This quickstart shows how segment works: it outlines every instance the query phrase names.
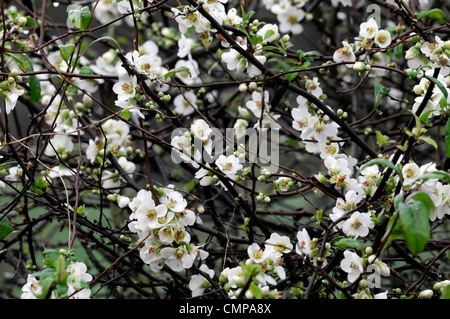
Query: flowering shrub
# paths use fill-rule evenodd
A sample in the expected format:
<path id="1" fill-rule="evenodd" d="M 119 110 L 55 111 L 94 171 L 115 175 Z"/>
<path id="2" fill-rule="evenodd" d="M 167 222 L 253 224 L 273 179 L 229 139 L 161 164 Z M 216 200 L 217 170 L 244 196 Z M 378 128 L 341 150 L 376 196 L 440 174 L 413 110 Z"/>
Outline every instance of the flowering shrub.
<path id="1" fill-rule="evenodd" d="M 134 298 L 289 299 L 293 298 L 362 299 L 450 298 L 448 217 L 450 213 L 450 41 L 447 22 L 448 4 L 435 8 L 432 1 L 352 1 L 264 0 L 260 1 L 208 0 L 156 1 L 134 0 L 61 1 L 45 1 L 35 7 L 30 1 L 2 2 L 1 103 L 0 195 L 0 261 L 2 298 Z"/>

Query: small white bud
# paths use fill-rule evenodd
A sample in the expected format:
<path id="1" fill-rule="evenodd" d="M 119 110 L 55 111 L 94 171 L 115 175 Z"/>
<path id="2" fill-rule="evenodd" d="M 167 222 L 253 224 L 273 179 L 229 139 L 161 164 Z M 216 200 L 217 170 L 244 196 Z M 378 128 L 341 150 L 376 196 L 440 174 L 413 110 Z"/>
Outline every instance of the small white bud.
<path id="1" fill-rule="evenodd" d="M 360 61 L 356 62 L 353 66 L 353 70 L 358 71 L 358 72 L 365 71 L 366 69 L 366 67 L 364 63 Z"/>
<path id="2" fill-rule="evenodd" d="M 433 295 L 433 291 L 431 289 L 427 289 L 422 291 L 421 291 L 419 295 L 419 298 L 424 299 L 430 299 Z"/>

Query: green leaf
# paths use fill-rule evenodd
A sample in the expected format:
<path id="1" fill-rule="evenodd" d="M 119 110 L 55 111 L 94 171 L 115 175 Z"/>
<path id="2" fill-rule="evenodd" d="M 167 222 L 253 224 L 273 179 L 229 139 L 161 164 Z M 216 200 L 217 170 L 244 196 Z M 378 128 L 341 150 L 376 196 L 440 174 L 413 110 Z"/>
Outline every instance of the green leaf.
<path id="1" fill-rule="evenodd" d="M 68 63 L 69 60 L 71 56 L 75 50 L 76 46 L 73 44 L 69 44 L 65 45 L 58 45 L 58 46 L 60 50 L 60 55 L 63 60 Z"/>
<path id="2" fill-rule="evenodd" d="M 13 53 L 7 52 L 7 54 L 13 58 L 20 69 L 24 72 L 34 71 L 33 70 L 32 62 L 26 55 L 18 53 Z"/>
<path id="3" fill-rule="evenodd" d="M 423 203 L 428 207 L 430 215 L 434 211 L 435 207 L 434 203 L 431 199 L 428 194 L 422 191 L 418 191 L 413 193 L 406 198 L 405 203 L 409 203 L 412 201 L 419 201 Z"/>
<path id="4" fill-rule="evenodd" d="M 38 25 L 36 21 L 30 16 L 26 16 L 27 21 L 25 25 L 25 26 L 30 27 L 38 27 Z"/>
<path id="5" fill-rule="evenodd" d="M 41 97 L 41 88 L 40 83 L 37 77 L 38 76 L 32 75 L 30 76 L 29 77 L 30 97 L 30 101 L 33 103 L 35 103 L 39 101 Z"/>
<path id="6" fill-rule="evenodd" d="M 164 75 L 164 79 L 166 80 L 170 77 L 176 74 L 177 73 L 183 72 L 187 72 L 190 76 L 192 76 L 190 72 L 189 68 L 183 66 L 175 69 L 170 70 Z"/>
<path id="7" fill-rule="evenodd" d="M 361 166 L 357 173 L 357 177 L 358 177 L 361 171 L 365 168 L 369 166 L 378 165 L 378 164 L 383 166 L 388 167 L 392 169 L 398 174 L 401 179 L 403 179 L 403 176 L 401 170 L 390 161 L 385 159 L 374 159 Z"/>
<path id="8" fill-rule="evenodd" d="M 445 139 L 444 138 L 446 153 L 447 157 L 450 158 L 450 117 L 447 121 L 447 122 L 444 129 Z"/>
<path id="9" fill-rule="evenodd" d="M 431 179 L 437 179 L 441 180 L 445 183 L 446 183 L 450 184 L 450 174 L 444 171 L 434 171 L 425 174 L 417 178 L 417 180 L 421 180 L 425 181 Z"/>
<path id="10" fill-rule="evenodd" d="M 340 249 L 355 248 L 362 250 L 364 249 L 364 243 L 356 239 L 348 238 L 341 238 L 339 239 L 333 243 L 334 246 Z"/>
<path id="11" fill-rule="evenodd" d="M 380 83 L 376 81 L 374 83 L 375 94 L 375 98 L 374 107 L 375 111 L 379 114 L 381 114 L 381 113 L 378 108 L 379 104 L 380 106 L 381 101 L 390 91 L 390 89 L 385 87 Z"/>
<path id="12" fill-rule="evenodd" d="M 432 125 L 432 123 L 429 119 L 429 114 L 433 112 L 435 112 L 435 110 L 429 110 L 421 114 L 420 119 L 421 123 L 429 127 L 433 126 Z"/>
<path id="13" fill-rule="evenodd" d="M 4 170 L 16 164 L 16 162 L 9 162 L 1 164 L 0 165 L 0 171 Z"/>
<path id="14" fill-rule="evenodd" d="M 408 205 L 403 202 L 399 204 L 399 219 L 403 233 L 409 249 L 414 254 L 418 254 L 423 250 L 428 241 L 430 236 L 429 221 L 429 208 L 423 201 L 414 201 Z"/>
<path id="15" fill-rule="evenodd" d="M 394 240 L 403 238 L 404 237 L 401 225 L 398 221 L 399 219 L 399 214 L 398 210 L 396 210 L 390 219 L 386 228 L 386 232 L 385 237 L 387 233 L 388 235 L 384 244 L 384 246 L 385 246 Z"/>
<path id="16" fill-rule="evenodd" d="M 37 295 L 38 299 L 44 299 L 46 298 L 49 291 L 54 282 L 54 278 L 50 277 L 48 277 L 41 280 L 39 280 L 39 285 L 41 286 L 42 290 L 41 294 L 38 297 Z"/>
<path id="17" fill-rule="evenodd" d="M 300 72 L 292 72 L 294 73 L 290 73 L 286 74 L 286 78 L 287 78 L 289 82 L 291 82 L 296 79 L 299 73 Z M 299 69 L 297 68 L 299 67 L 294 67 L 289 70 L 290 71 Z"/>
<path id="18" fill-rule="evenodd" d="M 399 43 L 401 44 L 396 45 L 394 49 L 394 55 L 397 59 L 401 59 L 403 56 L 403 43 Z"/>
<path id="19" fill-rule="evenodd" d="M 444 85 L 438 80 L 435 78 L 431 76 L 427 75 L 425 75 L 426 78 L 435 83 L 438 88 L 440 89 L 444 96 L 446 101 L 448 98 L 448 92 Z"/>
<path id="20" fill-rule="evenodd" d="M 260 299 L 264 296 L 263 295 L 260 288 L 256 284 L 252 283 L 251 283 L 249 287 L 249 289 L 253 295 L 256 299 Z"/>
<path id="21" fill-rule="evenodd" d="M 270 38 L 271 36 L 275 35 L 275 31 L 273 30 L 268 30 L 264 36 L 264 39 Z"/>
<path id="22" fill-rule="evenodd" d="M 129 109 L 124 109 L 121 113 L 122 117 L 126 120 L 129 120 L 131 116 L 130 111 L 129 113 Z"/>
<path id="23" fill-rule="evenodd" d="M 83 55 L 85 51 L 94 44 L 101 41 L 109 41 L 113 43 L 116 47 L 119 52 L 122 53 L 122 50 L 120 44 L 113 38 L 109 36 L 104 36 L 97 39 L 90 43 L 89 44 L 83 51 L 82 53 Z"/>
<path id="24" fill-rule="evenodd" d="M 394 198 L 394 206 L 397 211 L 398 209 L 398 207 L 401 202 L 403 202 L 404 198 L 404 197 L 403 193 L 398 193 Z"/>
<path id="25" fill-rule="evenodd" d="M 32 62 L 26 55 L 18 53 L 6 53 L 14 59 L 16 63 L 23 72 L 30 72 L 34 71 Z M 34 103 L 39 102 L 41 95 L 41 88 L 40 83 L 36 75 L 30 75 L 29 77 L 30 97 L 30 101 Z"/>
<path id="26" fill-rule="evenodd" d="M 80 9 L 74 9 L 69 11 L 68 15 L 69 19 L 76 28 L 80 30 L 84 30 L 87 29 L 91 21 L 91 12 L 89 8 L 90 7 L 85 6 Z"/>
<path id="27" fill-rule="evenodd" d="M 439 9 L 435 8 L 427 11 L 422 11 L 418 12 L 417 16 L 418 17 L 416 18 L 420 20 L 425 18 L 436 19 L 440 21 L 438 22 L 442 24 L 445 23 L 445 15 L 443 11 Z"/>
<path id="28" fill-rule="evenodd" d="M 419 140 L 425 141 L 424 142 L 431 145 L 436 149 L 438 148 L 438 145 L 437 144 L 431 137 L 427 136 L 421 136 L 420 135 Z"/>
<path id="29" fill-rule="evenodd" d="M 14 229 L 8 219 L 2 215 L 0 221 L 0 240 L 1 240 L 8 236 Z"/>

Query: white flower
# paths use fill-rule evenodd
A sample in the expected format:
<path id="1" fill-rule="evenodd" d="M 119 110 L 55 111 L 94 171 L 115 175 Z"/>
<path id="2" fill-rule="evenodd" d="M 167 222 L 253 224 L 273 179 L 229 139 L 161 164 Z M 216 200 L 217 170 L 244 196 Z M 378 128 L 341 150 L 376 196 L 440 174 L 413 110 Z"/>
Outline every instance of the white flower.
<path id="1" fill-rule="evenodd" d="M 136 166 L 133 162 L 129 161 L 128 160 L 125 156 L 121 156 L 118 160 L 119 165 L 123 168 L 125 172 L 129 173 L 133 173 L 135 170 Z"/>
<path id="2" fill-rule="evenodd" d="M 94 16 L 101 24 L 105 24 L 109 22 L 114 19 L 119 18 L 120 14 L 117 7 L 117 3 L 115 1 L 107 0 L 99 0 L 95 8 Z M 118 20 L 116 25 L 120 25 L 122 22 L 122 20 Z"/>
<path id="3" fill-rule="evenodd" d="M 351 283 L 355 282 L 363 272 L 363 267 L 361 262 L 361 258 L 355 253 L 347 250 L 343 252 L 345 258 L 341 261 L 340 266 L 342 270 L 348 273 L 348 281 Z"/>
<path id="4" fill-rule="evenodd" d="M 351 171 L 348 167 L 348 161 L 342 158 L 337 158 L 330 156 L 325 159 L 324 163 L 327 168 L 330 175 L 331 175 L 330 180 L 331 183 L 335 184 L 340 187 L 347 185 L 349 177 L 351 176 Z"/>
<path id="5" fill-rule="evenodd" d="M 308 129 L 302 134 L 302 138 L 307 139 L 313 139 L 319 143 L 326 143 L 328 138 L 332 139 L 337 137 L 338 129 L 338 125 L 334 121 L 330 122 L 325 117 L 311 116 L 308 121 Z"/>
<path id="6" fill-rule="evenodd" d="M 173 218 L 173 214 L 168 214 L 166 205 L 161 204 L 156 206 L 153 199 L 149 197 L 143 199 L 136 211 L 130 215 L 130 220 L 136 219 L 139 223 L 134 227 L 145 233 L 152 229 L 158 228 L 161 224 L 161 221 L 171 221 Z"/>
<path id="7" fill-rule="evenodd" d="M 278 258 L 282 256 L 282 254 L 288 253 L 292 251 L 293 246 L 290 241 L 289 237 L 285 236 L 280 236 L 280 235 L 276 233 L 272 233 L 270 237 L 265 243 L 266 250 L 270 252 L 270 253 L 274 258 Z"/>
<path id="8" fill-rule="evenodd" d="M 188 72 L 186 71 L 178 72 L 174 75 L 184 83 L 184 84 L 189 85 L 196 83 L 199 81 L 199 69 L 198 62 L 194 60 L 178 60 L 175 65 L 175 69 L 182 68 L 180 67 L 185 67 L 190 71 Z"/>
<path id="9" fill-rule="evenodd" d="M 93 277 L 87 271 L 87 267 L 84 263 L 80 262 L 73 262 L 66 268 L 69 275 L 67 280 L 68 288 L 67 294 L 70 295 L 74 292 L 77 291 L 74 295 L 69 298 L 74 299 L 89 299 L 91 292 L 89 288 L 85 288 L 78 290 L 82 287 L 82 283 L 89 283 Z"/>
<path id="10" fill-rule="evenodd" d="M 343 232 L 347 235 L 351 235 L 355 237 L 355 238 L 368 236 L 369 229 L 373 228 L 373 223 L 371 217 L 369 213 L 361 213 L 356 211 L 352 213 L 351 218 L 349 218 L 343 223 L 342 228 Z"/>
<path id="11" fill-rule="evenodd" d="M 175 97 L 173 101 L 173 103 L 175 107 L 174 112 L 181 115 L 189 115 L 193 113 L 194 112 L 194 108 L 192 106 L 196 107 L 197 98 L 195 94 L 191 91 L 187 91 L 183 93 L 185 95 L 180 94 Z"/>
<path id="12" fill-rule="evenodd" d="M 111 75 L 116 75 L 117 73 L 117 67 L 115 61 L 116 55 L 114 51 L 115 50 L 108 50 L 100 56 L 95 60 L 95 64 L 91 64 L 90 67 L 92 70 L 98 74 Z"/>
<path id="13" fill-rule="evenodd" d="M 292 127 L 297 130 L 299 131 L 303 131 L 307 130 L 309 126 L 308 123 L 311 116 L 306 106 L 302 106 L 300 105 L 296 108 L 292 109 L 291 114 L 293 118 Z"/>
<path id="14" fill-rule="evenodd" d="M 377 33 L 378 29 L 378 26 L 376 21 L 372 18 L 370 18 L 367 22 L 363 22 L 360 26 L 360 30 L 359 34 L 362 38 L 366 38 L 371 39 L 375 37 Z"/>
<path id="15" fill-rule="evenodd" d="M 163 258 L 165 258 L 165 263 L 173 270 L 178 272 L 184 269 L 188 269 L 192 267 L 194 261 L 193 257 L 189 254 L 183 246 L 175 248 L 169 247 L 165 247 L 161 249 L 160 253 Z"/>
<path id="16" fill-rule="evenodd" d="M 186 209 L 183 211 L 178 213 L 178 223 L 182 226 L 189 226 L 193 225 L 196 221 L 196 217 L 195 213 L 192 210 Z"/>
<path id="17" fill-rule="evenodd" d="M 120 187 L 121 183 L 120 177 L 118 173 L 114 171 L 114 172 L 108 170 L 104 170 L 102 176 L 102 184 L 103 188 L 116 192 L 118 192 L 118 187 Z"/>
<path id="18" fill-rule="evenodd" d="M 15 107 L 17 103 L 18 98 L 22 95 L 24 94 L 24 90 L 16 88 L 17 87 L 13 86 L 8 90 L 3 90 L 0 92 L 2 97 L 4 97 L 5 101 L 5 106 L 6 114 L 9 114 Z"/>
<path id="19" fill-rule="evenodd" d="M 209 139 L 209 137 L 212 132 L 212 130 L 208 123 L 202 119 L 197 119 L 191 124 L 190 131 L 193 132 L 194 136 L 202 141 L 205 141 Z"/>
<path id="20" fill-rule="evenodd" d="M 179 212 L 177 213 L 184 211 L 187 205 L 187 201 L 184 198 L 182 194 L 176 191 L 167 191 L 163 197 L 161 197 L 160 201 L 167 206 L 168 209 L 174 212 Z"/>
<path id="21" fill-rule="evenodd" d="M 444 43 L 438 36 L 435 36 L 435 42 L 427 42 L 429 41 L 424 42 L 420 48 L 420 50 L 425 56 L 430 57 L 437 51 L 443 47 Z"/>
<path id="22" fill-rule="evenodd" d="M 192 297 L 196 297 L 199 296 L 204 293 L 205 289 L 211 286 L 210 282 L 200 274 L 196 274 L 191 277 L 191 278 L 189 282 L 189 287 L 192 292 Z M 214 271 L 213 269 L 209 269 L 206 264 L 202 264 L 199 268 L 200 270 L 206 274 L 212 279 L 214 276 Z"/>
<path id="23" fill-rule="evenodd" d="M 309 235 L 306 229 L 304 227 L 302 230 L 297 233 L 297 243 L 295 247 L 297 253 L 301 255 L 309 256 L 311 252 L 311 240 Z"/>
<path id="24" fill-rule="evenodd" d="M 48 156 L 56 156 L 57 152 L 59 154 L 67 150 L 70 152 L 73 149 L 74 145 L 69 135 L 55 135 L 50 141 L 44 153 Z"/>
<path id="25" fill-rule="evenodd" d="M 142 55 L 141 54 L 135 63 L 136 70 L 137 70 L 141 73 L 146 75 L 150 80 L 153 80 L 162 78 L 161 58 L 156 55 Z"/>
<path id="26" fill-rule="evenodd" d="M 21 299 L 37 299 L 38 296 L 42 294 L 42 288 L 39 284 L 38 280 L 32 275 L 28 273 L 27 282 L 22 288 L 22 292 Z"/>
<path id="27" fill-rule="evenodd" d="M 368 259 L 368 261 L 371 265 L 372 264 L 378 268 L 377 272 L 383 276 L 387 277 L 390 276 L 390 270 L 386 263 L 385 263 L 377 258 L 376 255 L 370 255 Z"/>
<path id="28" fill-rule="evenodd" d="M 8 175 L 5 176 L 5 180 L 12 182 L 18 182 L 16 181 L 22 180 L 21 179 L 23 175 L 23 171 L 21 167 L 17 166 L 13 166 L 8 169 Z"/>
<path id="29" fill-rule="evenodd" d="M 390 32 L 386 30 L 379 30 L 376 34 L 374 41 L 380 48 L 385 48 L 387 47 L 391 44 L 391 40 L 392 41 Z"/>
<path id="30" fill-rule="evenodd" d="M 129 142 L 129 133 L 130 129 L 127 123 L 119 120 L 109 119 L 102 125 L 103 132 L 105 133 L 107 142 L 107 148 L 112 151 L 117 152 Z"/>
<path id="31" fill-rule="evenodd" d="M 152 192 L 149 190 L 141 189 L 143 190 L 140 190 L 128 205 L 129 207 L 133 213 L 139 208 L 143 201 L 147 198 L 152 198 Z M 130 217 L 131 220 L 133 218 L 131 214 Z"/>
<path id="32" fill-rule="evenodd" d="M 354 53 L 352 48 L 347 42 L 343 41 L 343 43 L 342 41 L 343 47 L 338 49 L 334 52 L 333 57 L 334 62 L 338 63 L 341 62 L 351 62 L 356 60 L 356 57 Z M 346 64 L 347 67 L 352 68 L 353 64 Z"/>
<path id="33" fill-rule="evenodd" d="M 263 107 L 267 109 L 269 108 L 269 93 L 268 91 L 260 92 L 255 91 L 251 94 L 252 99 L 246 102 L 246 107 L 251 110 L 253 114 L 257 117 L 261 117 L 261 111 Z"/>
<path id="34" fill-rule="evenodd" d="M 305 12 L 300 8 L 291 5 L 288 9 L 281 12 L 277 14 L 277 19 L 280 24 L 279 27 L 281 33 L 287 33 L 291 32 L 295 35 L 303 32 L 303 27 L 301 23 L 305 16 Z"/>
<path id="35" fill-rule="evenodd" d="M 257 35 L 261 36 L 264 41 L 271 42 L 275 41 L 279 36 L 278 27 L 276 24 L 265 24 L 262 28 L 257 31 Z"/>
<path id="36" fill-rule="evenodd" d="M 244 71 L 248 64 L 247 60 L 236 50 L 234 49 L 230 49 L 230 51 L 223 53 L 221 57 L 222 59 L 227 65 L 228 70 L 236 70 L 236 72 L 241 73 Z"/>
<path id="37" fill-rule="evenodd" d="M 237 139 L 239 139 L 245 135 L 248 125 L 249 124 L 247 120 L 243 119 L 237 119 L 233 127 L 234 131 L 236 135 Z"/>
<path id="38" fill-rule="evenodd" d="M 119 74 L 119 82 L 115 83 L 113 86 L 113 90 L 117 95 L 117 99 L 120 101 L 125 101 L 134 97 L 136 92 L 137 86 L 137 79 L 135 75 L 131 76 L 125 73 L 126 74 Z"/>
<path id="39" fill-rule="evenodd" d="M 222 172 L 229 177 L 234 177 L 237 173 L 243 167 L 240 163 L 238 158 L 232 154 L 228 156 L 222 155 L 221 154 L 218 158 L 215 162 L 215 163 Z"/>
<path id="40" fill-rule="evenodd" d="M 323 90 L 320 88 L 320 84 L 317 77 L 315 77 L 311 80 L 312 79 L 307 79 L 305 85 L 307 91 L 317 97 L 319 97 L 323 94 Z"/>
<path id="41" fill-rule="evenodd" d="M 65 166 L 63 165 L 57 165 L 59 166 L 52 167 L 49 171 L 48 175 L 47 176 L 52 179 L 53 178 L 59 178 L 67 176 L 74 176 L 75 174 L 74 172 Z"/>
<path id="42" fill-rule="evenodd" d="M 237 283 L 241 282 L 243 280 L 244 276 L 243 270 L 241 266 L 237 266 L 237 267 L 232 268 L 227 271 L 226 274 L 228 281 L 231 285 L 232 288 L 237 288 Z"/>
<path id="43" fill-rule="evenodd" d="M 402 174 L 404 178 L 404 183 L 405 185 L 409 185 L 413 184 L 416 179 L 420 176 L 420 171 L 419 166 L 415 163 L 408 163 L 403 166 L 402 170 Z"/>
<path id="44" fill-rule="evenodd" d="M 433 221 L 437 219 L 442 219 L 446 215 L 450 215 L 450 185 L 444 185 L 440 182 L 436 182 L 436 187 L 434 191 L 430 196 L 433 201 L 435 205 L 435 210 L 430 216 L 430 220 Z"/>
<path id="45" fill-rule="evenodd" d="M 260 263 L 264 261 L 268 256 L 269 255 L 268 252 L 261 248 L 258 243 L 254 243 L 249 246 L 248 245 L 247 252 L 249 257 L 252 261 L 256 263 Z"/>
<path id="46" fill-rule="evenodd" d="M 177 43 L 178 43 L 178 50 L 177 55 L 178 57 L 183 58 L 189 55 L 191 51 L 194 44 L 195 44 L 195 40 L 191 38 L 187 38 L 184 34 L 181 34 L 181 36 Z"/>

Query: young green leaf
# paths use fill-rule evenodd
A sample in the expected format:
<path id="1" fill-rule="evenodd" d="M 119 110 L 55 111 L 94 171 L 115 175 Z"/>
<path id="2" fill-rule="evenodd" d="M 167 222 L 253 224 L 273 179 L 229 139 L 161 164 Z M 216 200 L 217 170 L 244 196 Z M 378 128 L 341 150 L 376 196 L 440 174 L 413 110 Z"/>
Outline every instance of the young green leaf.
<path id="1" fill-rule="evenodd" d="M 91 21 L 91 12 L 89 8 L 90 7 L 85 6 L 80 9 L 74 9 L 69 11 L 68 15 L 69 19 L 76 28 L 80 30 L 84 30 L 87 29 Z"/>
<path id="2" fill-rule="evenodd" d="M 379 82 L 375 81 L 374 84 L 375 94 L 375 98 L 374 107 L 375 111 L 379 114 L 381 114 L 381 112 L 378 108 L 382 100 L 390 91 L 390 89 L 385 87 Z"/>
<path id="3" fill-rule="evenodd" d="M 408 204 L 402 203 L 399 204 L 399 219 L 403 233 L 409 249 L 414 254 L 418 254 L 423 250 L 428 241 L 430 236 L 429 221 L 429 208 L 423 201 L 414 201 Z"/>
<path id="4" fill-rule="evenodd" d="M 427 11 L 420 11 L 417 15 L 417 19 L 419 19 L 420 20 L 425 18 L 436 19 L 442 24 L 445 23 L 445 15 L 443 11 L 439 9 L 435 8 Z"/>
<path id="5" fill-rule="evenodd" d="M 60 55 L 63 60 L 68 63 L 70 57 L 76 48 L 74 44 L 69 44 L 65 45 L 58 45 L 58 46 L 60 50 Z"/>
<path id="6" fill-rule="evenodd" d="M 176 74 L 176 73 L 187 72 L 191 77 L 191 74 L 189 68 L 183 66 L 175 69 L 170 70 L 164 75 L 164 79 L 166 80 L 170 77 Z"/>
<path id="7" fill-rule="evenodd" d="M 422 181 L 426 181 L 430 179 L 438 179 L 446 183 L 450 184 L 450 174 L 444 171 L 434 171 L 425 174 L 417 178 L 417 181 L 422 180 Z"/>
<path id="8" fill-rule="evenodd" d="M 440 89 L 444 96 L 446 101 L 448 98 L 448 92 L 446 88 L 440 81 L 433 77 L 428 75 L 425 75 L 426 78 L 435 83 L 438 88 Z"/>
<path id="9" fill-rule="evenodd" d="M 120 45 L 115 39 L 110 36 L 103 36 L 93 41 L 86 46 L 87 47 L 83 49 L 82 56 L 86 50 L 94 44 L 101 41 L 109 41 L 113 43 L 116 47 L 119 52 L 122 53 L 122 50 Z"/>
<path id="10" fill-rule="evenodd" d="M 34 71 L 32 62 L 26 55 L 18 53 L 6 53 L 12 57 L 20 69 L 24 72 L 30 72 Z M 34 103 L 39 102 L 41 95 L 41 88 L 40 83 L 36 75 L 29 75 L 30 101 Z"/>
<path id="11" fill-rule="evenodd" d="M 4 239 L 7 236 L 11 233 L 14 229 L 8 219 L 2 215 L 0 217 L 0 240 Z"/>
<path id="12" fill-rule="evenodd" d="M 364 250 L 364 246 L 363 242 L 356 239 L 348 238 L 341 238 L 332 244 L 339 249 L 356 248 L 360 250 Z"/>
<path id="13" fill-rule="evenodd" d="M 361 171 L 365 168 L 369 166 L 378 165 L 378 164 L 383 166 L 388 167 L 392 169 L 398 174 L 401 179 L 403 179 L 403 176 L 401 170 L 390 161 L 385 159 L 374 159 L 372 160 L 361 166 L 361 167 L 357 173 L 357 177 L 358 177 Z"/>
<path id="14" fill-rule="evenodd" d="M 445 126 L 444 130 L 445 140 L 444 138 L 446 153 L 447 157 L 450 158 L 450 119 L 449 117 Z"/>

